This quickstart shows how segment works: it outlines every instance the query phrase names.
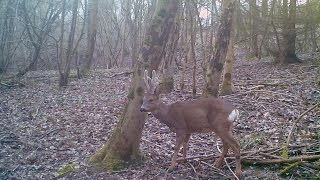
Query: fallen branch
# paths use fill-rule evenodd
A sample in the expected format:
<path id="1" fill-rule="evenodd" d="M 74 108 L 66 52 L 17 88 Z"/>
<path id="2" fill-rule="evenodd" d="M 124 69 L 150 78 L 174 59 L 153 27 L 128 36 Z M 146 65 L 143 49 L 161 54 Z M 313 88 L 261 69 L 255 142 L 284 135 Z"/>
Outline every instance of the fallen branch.
<path id="1" fill-rule="evenodd" d="M 125 72 L 117 73 L 107 77 L 108 78 L 112 78 L 118 76 L 123 75 L 127 76 L 133 73 L 133 71 L 128 71 L 130 72 Z"/>
<path id="2" fill-rule="evenodd" d="M 288 84 L 283 84 L 279 82 L 269 83 L 264 83 L 260 82 L 262 83 L 256 82 L 258 83 L 251 82 L 247 82 L 249 83 L 238 83 L 233 85 L 236 86 L 244 86 L 255 85 L 270 86 L 288 86 Z"/>
<path id="3" fill-rule="evenodd" d="M 292 134 L 297 124 L 302 118 L 303 116 L 314 109 L 318 106 L 320 105 L 320 103 L 319 103 L 315 104 L 315 105 L 311 107 L 300 115 L 294 122 L 288 136 L 286 144 L 287 146 L 289 145 Z"/>
<path id="4" fill-rule="evenodd" d="M 274 164 L 280 164 L 289 163 L 293 163 L 301 161 L 312 161 L 320 159 L 320 155 L 315 155 L 313 156 L 305 156 L 295 157 L 288 159 L 277 159 L 255 160 L 249 160 L 243 159 L 242 161 L 249 164 L 263 165 Z"/>
<path id="5" fill-rule="evenodd" d="M 270 158 L 279 159 L 284 159 L 282 157 L 270 154 L 266 153 L 260 153 L 262 156 Z"/>
<path id="6" fill-rule="evenodd" d="M 301 162 L 296 162 L 290 165 L 284 169 L 280 171 L 280 175 L 282 176 L 286 174 L 294 168 L 298 167 L 300 163 Z"/>
<path id="7" fill-rule="evenodd" d="M 16 80 L 12 80 L 14 81 L 6 82 L 0 82 L 0 85 L 4 86 L 8 88 L 17 87 L 23 87 L 27 86 L 23 83 Z"/>

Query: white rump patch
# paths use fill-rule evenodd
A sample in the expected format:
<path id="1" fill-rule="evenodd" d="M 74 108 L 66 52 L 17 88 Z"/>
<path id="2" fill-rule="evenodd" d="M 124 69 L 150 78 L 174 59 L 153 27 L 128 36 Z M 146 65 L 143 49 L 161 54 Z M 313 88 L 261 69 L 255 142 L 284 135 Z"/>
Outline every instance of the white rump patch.
<path id="1" fill-rule="evenodd" d="M 239 118 L 240 112 L 236 109 L 235 109 L 229 114 L 228 119 L 228 120 L 233 121 L 237 120 Z"/>

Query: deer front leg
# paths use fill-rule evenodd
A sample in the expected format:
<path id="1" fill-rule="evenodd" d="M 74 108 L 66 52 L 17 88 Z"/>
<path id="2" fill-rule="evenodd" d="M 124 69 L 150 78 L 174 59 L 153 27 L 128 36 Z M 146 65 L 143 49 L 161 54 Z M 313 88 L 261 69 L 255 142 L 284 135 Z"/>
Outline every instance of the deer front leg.
<path id="1" fill-rule="evenodd" d="M 170 165 L 169 169 L 170 171 L 174 169 L 176 166 L 176 162 L 177 156 L 181 146 L 185 139 L 186 135 L 187 134 L 178 134 L 177 132 L 176 137 L 176 143 L 174 148 L 174 152 L 171 165 Z"/>

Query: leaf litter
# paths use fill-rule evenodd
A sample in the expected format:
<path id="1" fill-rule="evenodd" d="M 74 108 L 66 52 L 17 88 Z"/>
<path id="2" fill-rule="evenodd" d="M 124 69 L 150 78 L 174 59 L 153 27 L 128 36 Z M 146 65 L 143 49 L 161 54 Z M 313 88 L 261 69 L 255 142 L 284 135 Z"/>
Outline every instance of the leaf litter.
<path id="1" fill-rule="evenodd" d="M 64 176 L 68 179 L 227 179 L 234 178 L 226 166 L 219 171 L 212 166 L 215 158 L 219 156 L 217 145 L 221 149 L 221 141 L 213 134 L 193 134 L 190 140 L 187 157 L 192 157 L 186 162 L 180 162 L 175 170 L 171 172 L 166 171 L 173 152 L 175 136 L 165 125 L 159 123 L 152 115 L 148 115 L 143 132 L 140 148 L 146 159 L 143 164 L 131 166 L 121 171 L 111 172 L 98 172 L 87 166 L 87 162 L 91 155 L 107 141 L 117 123 L 127 96 L 131 78 L 128 74 L 112 77 L 113 74 L 129 70 L 123 69 L 114 69 L 110 70 L 96 70 L 86 78 L 78 80 L 72 79 L 68 87 L 59 91 L 57 86 L 58 76 L 56 71 L 29 72 L 23 80 L 28 86 L 20 88 L 0 89 L 0 179 L 57 179 Z M 281 147 L 285 142 L 293 122 L 302 113 L 320 100 L 320 92 L 315 83 L 317 67 L 313 59 L 300 57 L 304 60 L 302 64 L 280 65 L 273 64 L 270 59 L 251 61 L 240 59 L 236 61 L 234 71 L 234 94 L 220 97 L 233 103 L 241 112 L 241 116 L 234 128 L 234 132 L 241 144 L 241 151 L 258 151 Z M 320 137 L 320 108 L 306 114 L 296 128 L 291 141 L 291 145 L 307 145 L 295 152 L 294 147 L 291 153 L 304 154 L 309 153 L 320 154 L 320 146 L 318 142 Z M 180 100 L 191 100 L 192 96 L 191 68 L 187 68 L 185 90 L 181 91 L 179 86 L 180 76 L 175 72 L 175 91 L 161 96 L 166 103 L 170 103 Z M 276 168 L 268 167 L 244 166 L 243 170 L 245 179 L 281 179 Z M 200 66 L 198 70 L 197 92 L 200 94 L 203 83 Z M 311 177 L 316 173 L 313 169 L 306 169 Z M 228 158 L 229 166 L 234 167 L 233 159 Z M 295 175 L 299 176 L 301 169 L 297 169 Z M 68 172 L 62 176 L 60 172 Z"/>

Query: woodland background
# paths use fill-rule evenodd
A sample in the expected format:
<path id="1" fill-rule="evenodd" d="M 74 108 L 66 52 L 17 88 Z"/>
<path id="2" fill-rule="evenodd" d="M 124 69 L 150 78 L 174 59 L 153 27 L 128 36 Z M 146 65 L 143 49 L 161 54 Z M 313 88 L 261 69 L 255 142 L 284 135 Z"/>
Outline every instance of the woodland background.
<path id="1" fill-rule="evenodd" d="M 135 66 L 144 59 L 142 50 L 148 43 L 148 30 L 152 29 L 153 19 L 157 14 L 157 9 L 163 0 L 57 0 L 1 0 L 0 5 L 0 124 L 0 179 L 57 179 L 63 177 L 74 179 L 83 178 L 132 179 L 208 179 L 213 178 L 228 179 L 234 177 L 227 167 L 217 171 L 212 167 L 213 161 L 218 154 L 219 141 L 214 135 L 208 134 L 193 135 L 190 142 L 188 162 L 179 164 L 178 169 L 167 173 L 166 168 L 170 159 L 174 142 L 174 134 L 151 115 L 143 123 L 144 129 L 139 147 L 146 160 L 141 164 L 128 166 L 124 169 L 106 172 L 93 170 L 88 164 L 89 158 L 105 143 L 109 140 L 126 110 L 125 106 L 130 98 L 130 89 L 134 83 Z M 229 44 L 225 49 L 224 68 L 220 88 L 220 97 L 231 102 L 243 112 L 234 132 L 241 143 L 244 160 L 248 165 L 244 167 L 244 175 L 246 179 L 311 178 L 319 178 L 320 124 L 320 111 L 318 106 L 320 97 L 319 44 L 320 2 L 316 0 L 241 0 L 237 1 L 201 0 L 180 1 L 163 46 L 159 50 L 157 70 L 161 72 L 162 81 L 167 92 L 161 96 L 167 104 L 180 100 L 189 100 L 203 95 L 207 95 L 205 73 L 219 46 L 219 30 L 221 26 L 221 19 L 229 19 L 223 13 L 229 3 L 234 3 L 232 23 L 227 40 Z M 303 162 L 283 162 L 286 158 L 293 159 L 301 156 L 311 158 L 312 162 L 307 159 Z M 267 166 L 264 160 L 280 160 L 280 163 L 273 161 Z M 234 160 L 230 157 L 228 161 L 232 168 Z M 291 141 L 286 142 L 291 131 Z"/>

